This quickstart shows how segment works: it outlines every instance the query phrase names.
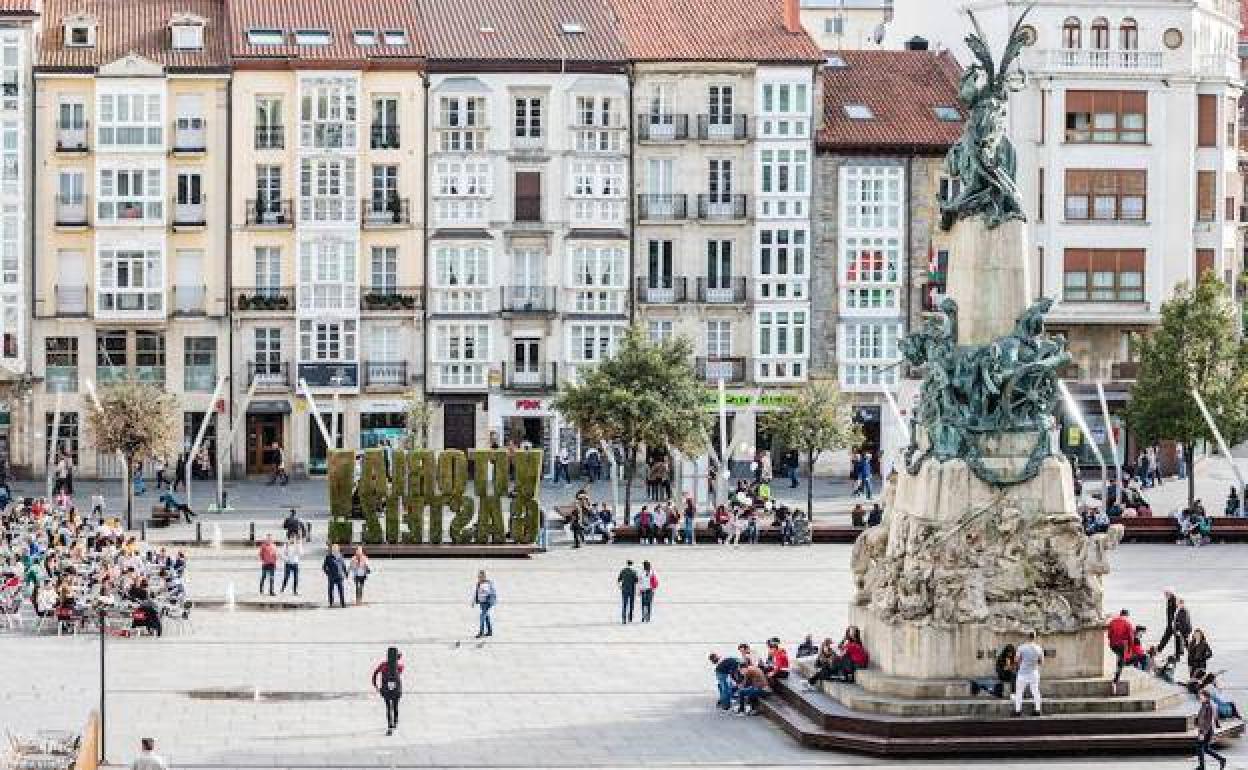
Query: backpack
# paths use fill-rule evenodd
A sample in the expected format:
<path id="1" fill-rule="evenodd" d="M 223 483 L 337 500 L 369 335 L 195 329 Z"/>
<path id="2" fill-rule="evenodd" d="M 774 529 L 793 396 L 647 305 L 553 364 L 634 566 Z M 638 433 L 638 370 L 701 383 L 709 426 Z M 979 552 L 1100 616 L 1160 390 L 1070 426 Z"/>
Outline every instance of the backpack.
<path id="1" fill-rule="evenodd" d="M 401 688 L 401 682 L 397 670 L 393 669 L 387 664 L 382 664 L 381 689 L 383 693 L 398 693 Z"/>

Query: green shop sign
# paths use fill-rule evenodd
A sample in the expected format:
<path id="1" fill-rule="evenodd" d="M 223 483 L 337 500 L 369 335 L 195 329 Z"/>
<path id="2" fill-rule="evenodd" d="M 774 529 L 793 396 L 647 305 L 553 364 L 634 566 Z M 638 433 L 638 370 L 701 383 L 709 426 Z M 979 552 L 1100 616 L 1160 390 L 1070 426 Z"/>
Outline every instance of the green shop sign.
<path id="1" fill-rule="evenodd" d="M 725 392 L 725 407 L 737 409 L 758 408 L 780 408 L 792 405 L 796 400 L 796 395 L 784 393 L 764 393 L 760 394 L 736 392 Z M 704 407 L 712 409 L 718 409 L 719 403 L 719 390 L 714 388 L 706 388 L 704 392 Z"/>

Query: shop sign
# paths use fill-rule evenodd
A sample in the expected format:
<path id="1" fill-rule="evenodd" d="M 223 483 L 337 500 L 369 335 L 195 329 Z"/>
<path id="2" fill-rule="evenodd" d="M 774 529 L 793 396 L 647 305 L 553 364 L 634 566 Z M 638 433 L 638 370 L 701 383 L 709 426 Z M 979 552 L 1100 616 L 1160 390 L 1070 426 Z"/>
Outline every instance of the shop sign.
<path id="1" fill-rule="evenodd" d="M 796 396 L 788 393 L 767 393 L 759 394 L 736 392 L 725 392 L 724 404 L 728 408 L 739 409 L 752 408 L 781 408 L 789 406 L 796 402 Z M 717 409 L 719 405 L 719 391 L 713 388 L 704 389 L 704 407 Z"/>
<path id="2" fill-rule="evenodd" d="M 361 406 L 360 411 L 366 413 L 407 413 L 407 403 L 402 401 L 366 401 Z"/>
<path id="3" fill-rule="evenodd" d="M 541 411 L 543 407 L 542 399 L 522 398 L 515 400 L 515 409 L 518 411 Z"/>

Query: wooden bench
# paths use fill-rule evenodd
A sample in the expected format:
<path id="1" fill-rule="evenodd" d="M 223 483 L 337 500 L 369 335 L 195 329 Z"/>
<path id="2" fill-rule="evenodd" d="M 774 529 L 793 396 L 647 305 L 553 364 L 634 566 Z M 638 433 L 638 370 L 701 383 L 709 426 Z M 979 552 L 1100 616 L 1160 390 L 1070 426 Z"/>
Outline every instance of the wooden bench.
<path id="1" fill-rule="evenodd" d="M 1137 542 L 1161 542 L 1174 543 L 1180 539 L 1175 521 L 1172 517 L 1133 517 L 1118 519 L 1124 527 L 1124 541 Z M 1212 542 L 1248 542 L 1248 518 L 1236 518 L 1221 516 L 1210 517 L 1212 525 L 1210 535 Z"/>
<path id="2" fill-rule="evenodd" d="M 151 517 L 150 526 L 154 528 L 162 528 L 167 527 L 181 518 L 181 514 L 175 511 L 169 511 L 163 506 L 158 505 L 151 508 Z"/>
<path id="3" fill-rule="evenodd" d="M 847 524 L 843 525 L 816 522 L 812 528 L 812 541 L 819 543 L 853 543 L 864 528 L 852 527 Z M 638 543 L 637 526 L 616 526 L 613 531 L 614 542 Z M 781 528 L 769 526 L 759 526 L 759 542 L 778 543 L 782 541 Z M 700 524 L 695 528 L 695 543 L 706 544 L 716 544 L 715 537 L 708 525 Z M 678 536 L 683 535 L 683 525 L 678 531 Z M 660 534 L 666 536 L 666 531 L 661 529 Z M 743 531 L 741 541 L 745 541 Z"/>
<path id="4" fill-rule="evenodd" d="M 364 548 L 370 558 L 526 558 L 541 551 L 539 546 L 527 544 L 453 544 L 446 543 L 437 545 L 429 544 L 365 544 Z M 353 556 L 357 545 L 346 545 L 341 548 L 343 557 L 348 559 Z"/>

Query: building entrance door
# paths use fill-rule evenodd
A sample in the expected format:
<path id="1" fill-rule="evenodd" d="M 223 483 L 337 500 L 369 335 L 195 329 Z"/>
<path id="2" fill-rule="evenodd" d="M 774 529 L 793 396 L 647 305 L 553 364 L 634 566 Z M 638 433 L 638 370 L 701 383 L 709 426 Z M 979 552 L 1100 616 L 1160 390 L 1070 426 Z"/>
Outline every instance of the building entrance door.
<path id="1" fill-rule="evenodd" d="M 246 425 L 246 473 L 251 474 L 265 474 L 271 471 L 268 452 L 273 443 L 281 443 L 283 415 L 271 414 L 260 415 L 248 415 Z M 288 470 L 290 465 L 288 456 L 287 461 Z"/>
<path id="2" fill-rule="evenodd" d="M 446 403 L 444 407 L 444 449 L 475 449 L 476 405 L 472 403 Z"/>

